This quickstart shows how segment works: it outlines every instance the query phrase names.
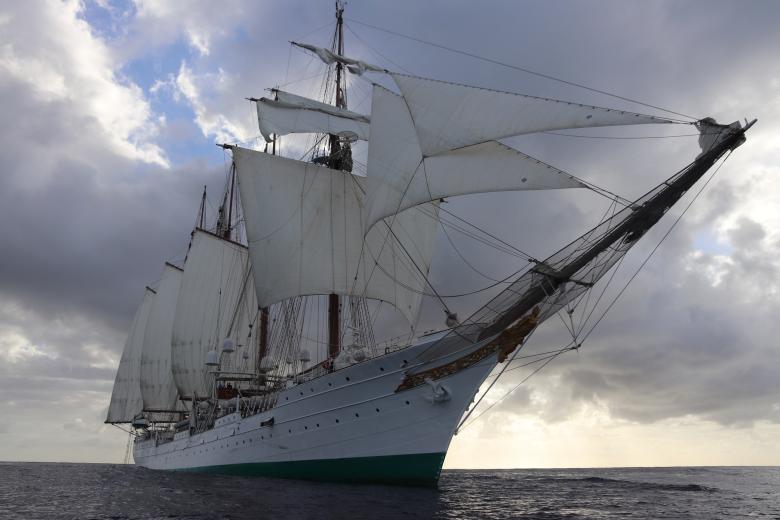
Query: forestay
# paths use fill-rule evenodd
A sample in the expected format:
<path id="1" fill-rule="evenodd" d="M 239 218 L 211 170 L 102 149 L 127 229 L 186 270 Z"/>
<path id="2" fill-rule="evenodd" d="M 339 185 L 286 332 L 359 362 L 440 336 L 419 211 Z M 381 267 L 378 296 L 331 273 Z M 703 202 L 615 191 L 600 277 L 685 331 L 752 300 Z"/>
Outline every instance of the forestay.
<path id="1" fill-rule="evenodd" d="M 413 324 L 426 286 L 425 278 L 430 264 L 437 227 L 436 205 L 430 204 L 400 214 L 375 227 L 365 238 L 363 232 L 364 178 L 317 165 L 234 147 L 233 155 L 236 166 L 259 304 L 264 306 L 299 295 L 331 294 L 354 295 L 390 302 Z"/>
<path id="2" fill-rule="evenodd" d="M 291 133 L 321 133 L 334 134 L 352 140 L 362 139 L 367 141 L 369 134 L 369 117 L 321 102 L 282 91 L 275 90 L 276 99 L 262 98 L 256 101 L 259 125 L 260 131 L 267 142 L 271 142 L 273 135 L 285 135 Z"/>
<path id="3" fill-rule="evenodd" d="M 214 385 L 208 383 L 208 368 L 205 364 L 207 351 L 220 349 L 223 339 L 231 338 L 240 352 L 242 348 L 251 349 L 248 336 L 257 311 L 257 303 L 250 269 L 248 252 L 245 246 L 223 239 L 203 230 L 195 229 L 184 268 L 173 327 L 172 342 L 172 373 L 179 394 L 185 399 L 210 397 Z M 255 359 L 255 352 L 250 352 L 250 359 Z"/>
<path id="4" fill-rule="evenodd" d="M 448 151 L 432 157 L 423 157 L 412 116 L 403 98 L 375 84 L 372 105 L 371 139 L 368 158 L 368 187 L 365 229 L 370 229 L 379 220 L 424 202 L 457 195 L 513 190 L 534 190 L 584 187 L 581 182 L 564 172 L 496 141 L 487 141 Z"/>
<path id="5" fill-rule="evenodd" d="M 144 336 L 149 313 L 155 294 L 150 288 L 146 288 L 143 298 L 136 311 L 122 354 L 115 381 L 106 420 L 107 423 L 122 423 L 131 422 L 135 416 L 142 411 L 143 403 L 140 388 L 140 367 Z"/>
<path id="6" fill-rule="evenodd" d="M 156 296 L 152 302 L 144 335 L 140 374 L 140 385 L 144 411 L 171 411 L 177 408 L 177 390 L 173 380 L 171 368 L 171 342 L 173 323 L 176 310 L 182 271 L 177 267 L 166 263 Z"/>

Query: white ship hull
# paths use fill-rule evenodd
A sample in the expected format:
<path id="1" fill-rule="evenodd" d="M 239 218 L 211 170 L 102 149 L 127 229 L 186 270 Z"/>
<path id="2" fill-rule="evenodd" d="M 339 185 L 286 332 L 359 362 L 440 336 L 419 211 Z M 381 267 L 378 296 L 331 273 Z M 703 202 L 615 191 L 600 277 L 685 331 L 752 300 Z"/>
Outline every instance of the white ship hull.
<path id="1" fill-rule="evenodd" d="M 154 469 L 196 471 L 337 481 L 385 482 L 412 484 L 435 484 L 454 431 L 481 384 L 498 361 L 496 352 L 438 380 L 447 396 L 434 399 L 434 386 L 428 382 L 405 390 L 397 390 L 408 371 L 419 372 L 444 365 L 477 350 L 484 342 L 430 363 L 413 367 L 410 362 L 432 342 L 430 341 L 342 369 L 282 391 L 274 407 L 262 413 L 243 418 L 236 414 L 220 418 L 214 428 L 198 434 L 178 433 L 173 441 L 158 443 L 154 438 L 136 441 L 133 457 L 138 465 Z"/>

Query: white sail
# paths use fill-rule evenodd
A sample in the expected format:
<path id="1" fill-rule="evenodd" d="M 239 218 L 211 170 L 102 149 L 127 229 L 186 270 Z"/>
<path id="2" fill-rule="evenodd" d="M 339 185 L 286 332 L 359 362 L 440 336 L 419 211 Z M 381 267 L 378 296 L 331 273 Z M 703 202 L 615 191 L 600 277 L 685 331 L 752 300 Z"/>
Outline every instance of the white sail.
<path id="1" fill-rule="evenodd" d="M 203 230 L 195 230 L 185 264 L 173 326 L 172 353 L 172 371 L 178 393 L 185 399 L 209 397 L 213 389 L 209 383 L 208 370 L 214 369 L 205 365 L 207 353 L 212 350 L 219 350 L 224 339 L 231 338 L 240 351 L 231 355 L 242 355 L 241 348 L 249 348 L 247 338 L 257 310 L 254 285 L 251 276 L 247 249 L 242 245 L 223 239 Z M 250 359 L 256 359 L 253 352 Z"/>
<path id="2" fill-rule="evenodd" d="M 412 118 L 423 155 L 427 157 L 451 150 L 487 141 L 513 136 L 559 129 L 646 124 L 673 123 L 669 119 L 636 113 L 592 106 L 558 100 L 498 91 L 395 73 L 391 74 L 402 94 Z"/>
<path id="3" fill-rule="evenodd" d="M 142 411 L 143 405 L 140 389 L 140 367 L 143 342 L 148 317 L 155 292 L 147 288 L 143 298 L 137 309 L 131 325 L 118 368 L 106 420 L 107 423 L 120 423 L 131 422 L 135 416 Z"/>
<path id="4" fill-rule="evenodd" d="M 357 75 L 362 75 L 365 71 L 380 72 L 387 72 L 383 68 L 358 60 L 337 54 L 327 49 L 308 44 L 295 42 L 291 42 L 292 44 L 312 52 L 320 58 L 324 63 L 328 65 L 339 62 L 346 66 L 349 71 Z"/>
<path id="5" fill-rule="evenodd" d="M 177 401 L 177 393 L 171 369 L 171 341 L 173 324 L 179 292 L 182 271 L 177 267 L 166 263 L 155 297 L 151 305 L 143 342 L 140 373 L 140 385 L 144 411 L 169 411 L 179 408 Z"/>
<path id="6" fill-rule="evenodd" d="M 373 95 L 371 131 L 372 139 L 369 147 L 365 229 L 369 229 L 380 220 L 418 204 L 451 196 L 498 191 L 554 189 L 584 187 L 581 182 L 564 172 L 496 141 L 489 141 L 453 150 L 431 157 L 424 157 L 415 130 L 415 124 L 403 98 L 376 84 Z"/>
<path id="7" fill-rule="evenodd" d="M 351 140 L 367 140 L 369 132 L 369 118 L 364 115 L 331 105 L 282 91 L 275 90 L 277 99 L 260 98 L 256 103 L 260 130 L 266 141 L 271 142 L 273 134 L 284 135 L 291 133 L 320 133 L 335 134 Z"/>
<path id="8" fill-rule="evenodd" d="M 438 223 L 433 204 L 388 220 L 364 237 L 362 225 L 364 178 L 312 164 L 234 147 L 233 154 L 237 170 L 259 305 L 264 306 L 295 296 L 333 293 L 359 296 L 386 301 L 394 305 L 413 324 L 427 283 L 421 273 L 428 273 Z"/>

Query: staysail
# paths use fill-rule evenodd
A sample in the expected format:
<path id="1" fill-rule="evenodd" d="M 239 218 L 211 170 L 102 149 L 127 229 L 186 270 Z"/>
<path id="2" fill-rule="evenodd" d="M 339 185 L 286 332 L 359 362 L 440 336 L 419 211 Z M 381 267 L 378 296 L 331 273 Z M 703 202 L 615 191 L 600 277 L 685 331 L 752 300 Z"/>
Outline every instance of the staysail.
<path id="1" fill-rule="evenodd" d="M 255 100 L 256 104 L 260 131 L 267 142 L 271 142 L 274 135 L 280 136 L 292 133 L 321 133 L 337 135 L 352 140 L 367 140 L 369 135 L 369 117 L 364 115 L 321 102 L 289 93 L 279 90 L 275 90 L 275 99 L 263 98 Z"/>
<path id="2" fill-rule="evenodd" d="M 142 411 L 143 402 L 140 390 L 140 367 L 144 336 L 149 313 L 155 294 L 153 290 L 147 287 L 142 300 L 137 309 L 131 325 L 121 358 L 112 392 L 106 423 L 127 423 L 132 421 L 134 417 Z"/>
<path id="3" fill-rule="evenodd" d="M 370 229 L 379 220 L 424 202 L 451 196 L 500 191 L 576 188 L 585 186 L 569 174 L 496 141 L 488 141 L 451 150 L 432 157 L 424 156 L 411 115 L 404 98 L 375 84 L 372 102 L 371 142 L 369 147 L 365 229 Z"/>
<path id="4" fill-rule="evenodd" d="M 207 352 L 221 349 L 223 340 L 230 338 L 239 349 L 250 349 L 247 339 L 257 312 L 254 283 L 251 274 L 246 246 L 221 238 L 205 230 L 197 229 L 193 233 L 191 246 L 184 267 L 173 326 L 171 354 L 173 378 L 179 393 L 184 399 L 209 397 L 214 388 L 207 378 L 209 368 L 205 365 Z M 256 359 L 253 352 L 250 359 Z"/>
<path id="5" fill-rule="evenodd" d="M 143 342 L 140 372 L 140 385 L 144 411 L 151 412 L 169 412 L 177 409 L 177 393 L 171 369 L 171 337 L 182 272 L 178 267 L 166 263 L 155 297 L 151 305 Z"/>
<path id="6" fill-rule="evenodd" d="M 400 91 L 411 115 L 423 155 L 427 157 L 482 142 L 514 136 L 551 130 L 611 126 L 672 123 L 673 121 L 665 118 L 553 99 L 537 97 L 458 84 L 396 73 L 390 73 Z"/>
<path id="7" fill-rule="evenodd" d="M 255 274 L 258 302 L 261 307 L 295 296 L 333 293 L 366 297 L 392 303 L 410 322 L 414 324 L 424 290 L 438 223 L 434 204 L 386 220 L 364 239 L 363 226 L 364 178 L 318 165 L 233 147 L 233 156 L 237 169 L 250 253 Z"/>

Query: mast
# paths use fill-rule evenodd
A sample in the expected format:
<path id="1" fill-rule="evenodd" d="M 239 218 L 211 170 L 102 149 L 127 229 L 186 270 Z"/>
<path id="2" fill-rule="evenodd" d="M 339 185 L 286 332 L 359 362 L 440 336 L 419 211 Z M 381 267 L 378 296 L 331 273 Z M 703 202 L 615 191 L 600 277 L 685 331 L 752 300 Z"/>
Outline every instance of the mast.
<path id="1" fill-rule="evenodd" d="M 228 211 L 227 224 L 225 227 L 223 234 L 223 237 L 231 241 L 232 219 L 233 203 L 235 187 L 235 179 L 236 173 L 235 169 L 235 165 L 233 162 L 231 169 L 230 193 Z"/>
<path id="2" fill-rule="evenodd" d="M 262 307 L 260 310 L 260 332 L 258 356 L 257 361 L 258 361 L 257 366 L 262 368 L 262 359 L 266 356 L 268 349 L 268 331 L 269 311 L 268 307 Z"/>
<path id="3" fill-rule="evenodd" d="M 329 165 L 331 169 L 350 171 L 352 170 L 351 151 L 348 143 L 342 144 L 338 135 L 330 134 L 329 139 L 330 150 L 329 159 Z M 338 108 L 347 108 L 346 91 L 346 85 L 343 62 L 337 61 L 335 65 L 336 69 L 335 86 L 335 103 Z M 337 21 L 333 52 L 340 55 L 344 55 L 343 22 L 343 17 L 344 5 L 342 0 L 336 0 L 336 17 Z"/>
<path id="4" fill-rule="evenodd" d="M 197 220 L 197 227 L 204 229 L 205 223 L 205 219 L 207 195 L 207 186 L 204 185 L 204 188 L 199 209 Z"/>
<path id="5" fill-rule="evenodd" d="M 268 354 L 269 322 L 269 306 L 260 308 L 260 326 L 259 345 L 256 366 L 258 370 L 263 368 L 263 358 Z M 276 145 L 278 136 L 274 133 L 272 143 L 272 155 L 277 155 L 277 149 Z M 278 100 L 278 92 L 274 92 L 274 98 Z M 235 170 L 235 162 L 234 164 L 234 172 Z"/>
<path id="6" fill-rule="evenodd" d="M 338 356 L 341 346 L 341 333 L 340 329 L 341 313 L 341 302 L 338 294 L 330 293 L 328 299 L 328 356 L 334 359 Z M 348 143 L 342 144 L 338 135 L 330 134 L 329 139 L 330 150 L 328 164 L 331 169 L 352 171 L 351 151 Z M 343 0 L 336 0 L 336 31 L 334 39 L 334 47 L 333 51 L 340 55 L 344 54 L 343 23 L 343 17 L 344 5 Z M 335 105 L 340 108 L 347 108 L 347 104 L 345 92 L 344 68 L 342 62 L 336 62 L 335 95 Z"/>

